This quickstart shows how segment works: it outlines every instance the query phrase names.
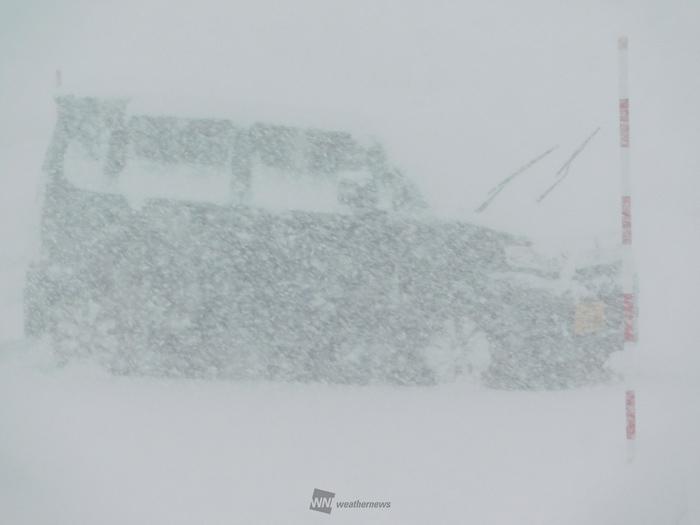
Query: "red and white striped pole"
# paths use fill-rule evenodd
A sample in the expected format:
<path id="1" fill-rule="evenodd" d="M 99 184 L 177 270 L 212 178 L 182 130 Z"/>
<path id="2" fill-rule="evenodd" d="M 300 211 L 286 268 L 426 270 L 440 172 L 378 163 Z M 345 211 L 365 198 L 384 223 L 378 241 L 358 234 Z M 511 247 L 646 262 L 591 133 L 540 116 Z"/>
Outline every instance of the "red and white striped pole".
<path id="1" fill-rule="evenodd" d="M 636 350 L 637 337 L 636 314 L 635 270 L 632 249 L 632 213 L 631 190 L 630 161 L 630 109 L 628 91 L 628 39 L 624 36 L 619 38 L 618 43 L 619 77 L 619 118 L 620 140 L 621 207 L 622 245 L 622 277 L 624 333 L 624 353 L 632 358 Z M 636 395 L 628 376 L 625 398 L 626 418 L 626 432 L 628 456 L 629 461 L 633 460 L 636 435 Z M 633 371 L 628 369 L 628 375 Z M 634 361 L 628 358 L 628 362 Z"/>

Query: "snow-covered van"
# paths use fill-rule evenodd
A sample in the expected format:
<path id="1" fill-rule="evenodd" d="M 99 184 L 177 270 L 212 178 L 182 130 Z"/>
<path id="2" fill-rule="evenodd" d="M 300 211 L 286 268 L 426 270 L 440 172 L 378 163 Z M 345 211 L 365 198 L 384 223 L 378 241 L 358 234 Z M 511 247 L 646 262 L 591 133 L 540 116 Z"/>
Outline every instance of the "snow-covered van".
<path id="1" fill-rule="evenodd" d="M 390 162 L 379 144 L 360 141 L 348 133 L 259 123 L 242 125 L 226 120 L 130 113 L 128 100 L 65 96 L 57 98 L 58 118 L 44 168 L 40 256 L 29 269 L 25 294 L 26 332 L 33 337 L 48 337 L 59 360 L 94 359 L 118 373 L 131 373 L 345 383 L 436 383 L 471 375 L 494 387 L 555 388 L 596 382 L 607 377 L 605 361 L 622 343 L 618 257 L 595 257 L 581 265 L 561 257 L 541 257 L 527 239 L 472 224 L 433 217 L 417 189 Z"/>

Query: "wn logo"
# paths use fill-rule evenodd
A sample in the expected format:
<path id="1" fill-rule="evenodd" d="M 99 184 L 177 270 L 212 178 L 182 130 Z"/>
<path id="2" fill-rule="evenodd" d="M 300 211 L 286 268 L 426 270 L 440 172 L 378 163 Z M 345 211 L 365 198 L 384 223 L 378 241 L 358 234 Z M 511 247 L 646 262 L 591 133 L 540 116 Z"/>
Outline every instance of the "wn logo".
<path id="1" fill-rule="evenodd" d="M 330 514 L 332 509 L 332 504 L 335 493 L 330 492 L 314 488 L 311 503 L 309 508 L 312 510 Z"/>

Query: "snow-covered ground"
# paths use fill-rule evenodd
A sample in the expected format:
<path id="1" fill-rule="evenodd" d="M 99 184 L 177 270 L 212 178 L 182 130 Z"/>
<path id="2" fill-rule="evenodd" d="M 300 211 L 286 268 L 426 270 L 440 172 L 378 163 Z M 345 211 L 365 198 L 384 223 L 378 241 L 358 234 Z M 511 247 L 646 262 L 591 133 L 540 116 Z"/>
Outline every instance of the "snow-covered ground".
<path id="1" fill-rule="evenodd" d="M 44 369 L 40 351 L 17 345 L 3 345 L 0 360 L 0 522 L 9 524 L 242 523 L 366 523 L 611 524 L 696 524 L 700 518 L 700 425 L 699 386 L 645 382 L 638 390 L 640 413 L 638 446 L 634 463 L 625 462 L 623 389 L 615 386 L 566 392 L 495 392 L 458 384 L 433 388 L 360 388 L 319 385 L 241 384 L 111 377 L 91 368 Z M 308 510 L 314 487 L 335 492 L 340 500 L 391 500 L 391 509 L 334 509 L 330 517 Z"/>

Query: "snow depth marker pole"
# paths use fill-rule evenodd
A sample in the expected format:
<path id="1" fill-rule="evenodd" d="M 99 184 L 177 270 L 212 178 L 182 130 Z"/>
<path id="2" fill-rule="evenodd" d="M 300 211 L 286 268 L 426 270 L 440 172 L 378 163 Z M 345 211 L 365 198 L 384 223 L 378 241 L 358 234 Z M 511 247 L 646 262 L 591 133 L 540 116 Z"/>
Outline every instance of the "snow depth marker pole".
<path id="1" fill-rule="evenodd" d="M 61 89 L 62 85 L 62 73 L 60 69 L 56 69 L 55 74 L 55 90 L 58 91 Z"/>
<path id="2" fill-rule="evenodd" d="M 622 252 L 622 276 L 624 335 L 624 351 L 626 356 L 633 356 L 636 352 L 637 333 L 636 326 L 636 309 L 635 274 L 632 250 L 632 215 L 630 169 L 630 135 L 627 56 L 628 50 L 628 40 L 626 36 L 621 36 L 618 41 L 619 81 L 619 114 L 620 148 L 621 202 Z M 625 396 L 627 456 L 630 462 L 634 459 L 636 432 L 636 398 L 635 391 L 627 378 L 628 385 Z"/>

